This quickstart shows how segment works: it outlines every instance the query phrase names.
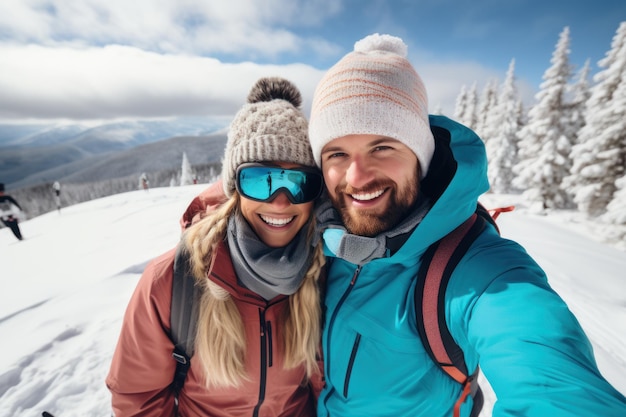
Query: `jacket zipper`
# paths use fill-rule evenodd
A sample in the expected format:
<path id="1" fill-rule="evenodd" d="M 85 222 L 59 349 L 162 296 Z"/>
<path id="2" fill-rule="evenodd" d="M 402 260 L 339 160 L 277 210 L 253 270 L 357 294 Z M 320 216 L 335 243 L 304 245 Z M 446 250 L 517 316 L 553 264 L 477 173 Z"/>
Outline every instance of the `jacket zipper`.
<path id="1" fill-rule="evenodd" d="M 334 310 L 329 322 L 328 331 L 328 335 L 326 343 L 327 347 L 325 352 L 330 352 L 331 340 L 334 323 L 339 310 L 347 298 L 354 287 L 355 284 L 361 269 L 361 266 L 357 266 L 356 270 L 354 272 L 350 282 L 347 288 L 344 292 L 342 296 Z M 331 367 L 330 359 L 330 355 L 327 353 L 324 357 L 325 364 L 325 368 L 330 371 Z M 329 392 L 324 399 L 324 403 L 326 403 L 332 394 L 334 390 L 334 388 Z M 327 372 L 328 376 L 331 372 Z"/>
<path id="2" fill-rule="evenodd" d="M 271 321 L 266 322 L 266 331 L 268 343 L 268 367 L 272 367 L 273 365 L 273 343 L 272 328 Z"/>
<path id="3" fill-rule="evenodd" d="M 268 364 L 267 355 L 267 343 L 268 337 L 267 326 L 265 320 L 265 309 L 259 309 L 260 331 L 260 358 L 261 362 L 260 367 L 259 395 L 258 402 L 253 411 L 253 417 L 258 417 L 260 408 L 264 401 L 266 389 L 267 369 Z"/>
<path id="4" fill-rule="evenodd" d="M 346 372 L 346 377 L 345 377 L 343 394 L 346 399 L 348 396 L 348 389 L 349 385 L 353 366 L 360 342 L 361 338 L 361 334 L 357 333 L 350 357 L 348 365 Z"/>

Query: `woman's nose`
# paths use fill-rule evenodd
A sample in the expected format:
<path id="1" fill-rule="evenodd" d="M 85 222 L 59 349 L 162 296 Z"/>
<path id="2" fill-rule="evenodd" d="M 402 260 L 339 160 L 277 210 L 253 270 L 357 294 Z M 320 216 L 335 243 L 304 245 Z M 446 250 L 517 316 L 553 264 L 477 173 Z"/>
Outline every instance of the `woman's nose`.
<path id="1" fill-rule="evenodd" d="M 280 207 L 285 207 L 291 204 L 287 196 L 287 191 L 283 190 L 282 190 L 277 193 L 275 197 L 271 202 L 272 205 Z"/>

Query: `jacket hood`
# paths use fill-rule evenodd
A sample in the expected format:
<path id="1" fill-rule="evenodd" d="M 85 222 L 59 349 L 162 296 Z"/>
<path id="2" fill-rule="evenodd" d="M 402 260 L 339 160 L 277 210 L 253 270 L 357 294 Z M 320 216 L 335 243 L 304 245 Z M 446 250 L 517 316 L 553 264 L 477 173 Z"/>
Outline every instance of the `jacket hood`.
<path id="1" fill-rule="evenodd" d="M 421 190 L 431 201 L 431 208 L 400 250 L 392 258 L 406 256 L 414 258 L 416 251 L 421 254 L 432 244 L 456 228 L 475 212 L 479 196 L 489 189 L 487 174 L 487 159 L 484 143 L 472 130 L 446 117 L 430 115 L 429 120 L 435 140 L 435 152 L 427 175 L 421 182 Z"/>
<path id="2" fill-rule="evenodd" d="M 179 221 L 180 226 L 183 231 L 190 226 L 198 221 L 208 213 L 218 208 L 222 204 L 229 200 L 224 193 L 222 183 L 222 179 L 220 178 L 203 191 L 203 192 L 193 199 Z"/>

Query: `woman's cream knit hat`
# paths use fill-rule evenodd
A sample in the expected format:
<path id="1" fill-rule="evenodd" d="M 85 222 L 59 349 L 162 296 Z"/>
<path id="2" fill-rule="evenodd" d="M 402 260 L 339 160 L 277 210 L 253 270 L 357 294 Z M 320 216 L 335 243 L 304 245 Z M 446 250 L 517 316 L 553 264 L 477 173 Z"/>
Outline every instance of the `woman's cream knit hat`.
<path id="1" fill-rule="evenodd" d="M 315 166 L 308 135 L 308 122 L 299 108 L 302 101 L 300 92 L 295 85 L 285 79 L 273 77 L 259 79 L 248 94 L 247 103 L 239 111 L 230 125 L 223 161 L 222 177 L 225 194 L 229 197 L 234 193 L 236 170 L 239 165 L 250 162 L 290 162 L 306 166 Z"/>

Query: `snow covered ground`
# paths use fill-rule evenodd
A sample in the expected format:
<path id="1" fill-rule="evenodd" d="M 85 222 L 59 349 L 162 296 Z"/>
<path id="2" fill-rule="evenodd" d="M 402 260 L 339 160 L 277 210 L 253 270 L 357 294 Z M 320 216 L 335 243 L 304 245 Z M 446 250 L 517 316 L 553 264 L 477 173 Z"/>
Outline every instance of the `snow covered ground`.
<path id="1" fill-rule="evenodd" d="M 144 267 L 149 260 L 176 245 L 180 234 L 178 220 L 187 204 L 206 184 L 125 193 L 69 207 L 21 223 L 24 241 L 18 242 L 7 228 L 0 229 L 0 416 L 23 417 L 39 416 L 44 409 L 59 417 L 110 417 L 110 396 L 104 382 L 127 302 Z M 487 207 L 513 203 L 518 205 L 514 212 L 501 214 L 498 221 L 503 235 L 521 243 L 547 272 L 552 285 L 567 302 L 592 340 L 600 370 L 621 393 L 626 392 L 626 251 L 599 242 L 591 224 L 582 222 L 572 213 L 557 213 L 547 216 L 530 215 L 513 196 L 490 196 L 483 199 Z M 489 417 L 494 394 L 487 391 L 484 416 Z"/>

